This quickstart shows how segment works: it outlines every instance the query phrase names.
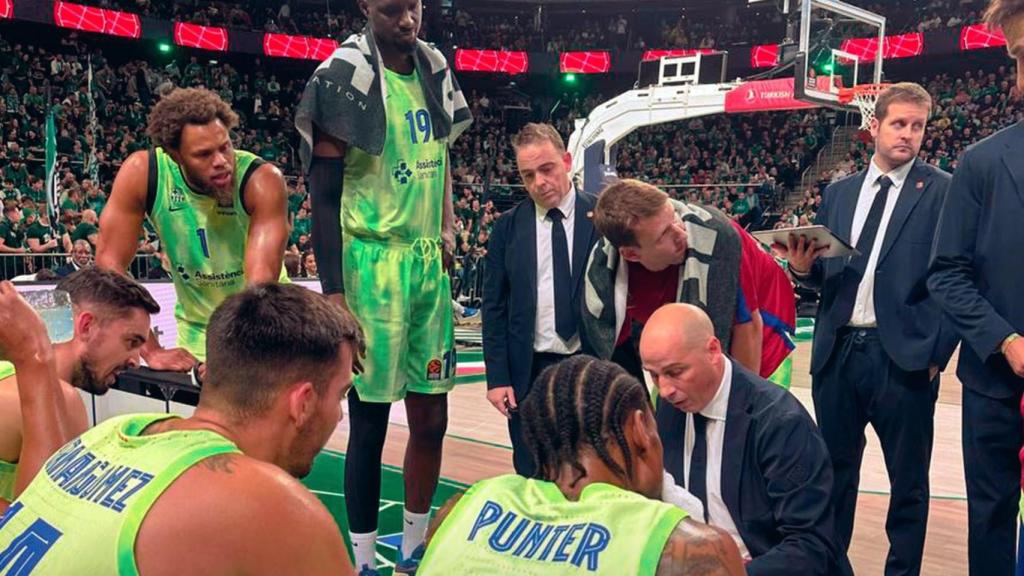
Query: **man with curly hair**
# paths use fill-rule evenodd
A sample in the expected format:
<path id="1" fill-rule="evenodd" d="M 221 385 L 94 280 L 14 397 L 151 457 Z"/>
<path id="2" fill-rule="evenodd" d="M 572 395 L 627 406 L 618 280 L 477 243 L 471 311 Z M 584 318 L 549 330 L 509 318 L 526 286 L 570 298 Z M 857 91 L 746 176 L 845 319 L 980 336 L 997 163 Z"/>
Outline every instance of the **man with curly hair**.
<path id="1" fill-rule="evenodd" d="M 141 354 L 152 369 L 187 371 L 205 360 L 205 336 L 208 319 L 222 301 L 252 284 L 287 279 L 282 262 L 288 234 L 286 185 L 280 170 L 249 152 L 234 149 L 230 131 L 237 126 L 238 116 L 211 90 L 189 88 L 174 90 L 162 98 L 149 114 L 147 131 L 154 148 L 133 153 L 127 158 L 116 176 L 107 207 L 103 211 L 96 266 L 122 272 L 126 270 L 135 254 L 144 218 L 148 217 L 155 228 L 171 265 L 170 271 L 176 291 L 177 349 L 163 349 L 152 335 Z"/>

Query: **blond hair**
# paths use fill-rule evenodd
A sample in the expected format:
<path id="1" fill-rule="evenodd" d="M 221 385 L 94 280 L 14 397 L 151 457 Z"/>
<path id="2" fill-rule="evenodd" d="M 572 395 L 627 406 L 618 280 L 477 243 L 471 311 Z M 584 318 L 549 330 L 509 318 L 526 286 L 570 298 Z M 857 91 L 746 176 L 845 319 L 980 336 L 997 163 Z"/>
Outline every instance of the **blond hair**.
<path id="1" fill-rule="evenodd" d="M 609 184 L 600 194 L 594 212 L 594 226 L 615 247 L 637 246 L 637 240 L 633 228 L 637 221 L 655 216 L 663 207 L 668 198 L 667 194 L 654 186 L 634 179 L 622 179 Z"/>

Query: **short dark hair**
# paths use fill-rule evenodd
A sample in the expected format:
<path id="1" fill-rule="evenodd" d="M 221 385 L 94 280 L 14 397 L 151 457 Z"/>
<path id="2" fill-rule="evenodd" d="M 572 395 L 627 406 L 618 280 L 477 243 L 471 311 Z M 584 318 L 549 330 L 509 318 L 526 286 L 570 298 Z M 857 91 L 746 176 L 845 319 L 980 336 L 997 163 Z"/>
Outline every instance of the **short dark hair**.
<path id="1" fill-rule="evenodd" d="M 201 397 L 240 417 L 263 415 L 268 410 L 277 391 L 284 385 L 308 379 L 320 395 L 326 392 L 331 367 L 340 361 L 340 346 L 347 342 L 356 356 L 365 348 L 363 333 L 358 323 L 350 313 L 319 294 L 294 284 L 265 283 L 252 286 L 226 299 L 214 311 L 207 328 L 207 376 Z"/>
<path id="2" fill-rule="evenodd" d="M 559 153 L 564 153 L 566 150 L 563 139 L 556 129 L 551 124 L 537 123 L 527 123 L 512 139 L 512 143 L 513 149 L 517 151 L 520 147 L 545 142 L 550 142 Z"/>
<path id="3" fill-rule="evenodd" d="M 992 0 L 984 13 L 984 21 L 992 28 L 1005 26 L 1008 20 L 1020 14 L 1024 13 L 1024 0 Z"/>
<path id="4" fill-rule="evenodd" d="M 892 85 L 884 89 L 879 95 L 875 105 L 875 117 L 880 122 L 884 120 L 887 115 L 889 107 L 892 103 L 898 102 L 915 104 L 928 109 L 930 114 L 932 103 L 932 99 L 927 90 L 917 83 L 909 82 L 900 82 Z"/>
<path id="5" fill-rule="evenodd" d="M 57 289 L 68 292 L 73 306 L 92 305 L 103 307 L 105 313 L 113 317 L 122 317 L 128 309 L 142 309 L 150 315 L 160 313 L 160 306 L 148 291 L 135 281 L 122 274 L 94 267 L 88 267 L 79 270 L 69 275 L 58 283 Z"/>
<path id="6" fill-rule="evenodd" d="M 219 119 L 228 130 L 235 128 L 239 121 L 238 115 L 214 91 L 198 88 L 178 88 L 162 97 L 150 112 L 146 131 L 154 146 L 177 150 L 181 142 L 181 133 L 186 125 L 204 125 Z"/>
<path id="7" fill-rule="evenodd" d="M 637 410 L 652 411 L 650 396 L 642 384 L 617 364 L 580 354 L 547 368 L 538 376 L 530 393 L 521 405 L 524 441 L 535 461 L 542 479 L 554 482 L 562 466 L 569 465 L 578 472 L 573 484 L 587 474 L 579 460 L 583 449 L 591 449 L 612 472 L 628 479 L 632 478 L 632 456 L 624 431 L 629 416 Z M 624 459 L 624 468 L 614 461 L 606 445 L 614 440 Z"/>

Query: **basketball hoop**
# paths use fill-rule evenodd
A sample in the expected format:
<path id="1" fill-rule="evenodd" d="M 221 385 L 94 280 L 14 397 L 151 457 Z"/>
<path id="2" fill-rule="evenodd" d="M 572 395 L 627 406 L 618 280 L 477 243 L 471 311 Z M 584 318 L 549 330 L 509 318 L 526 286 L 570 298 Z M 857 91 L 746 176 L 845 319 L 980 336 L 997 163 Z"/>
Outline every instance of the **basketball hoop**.
<path id="1" fill-rule="evenodd" d="M 875 116 L 875 106 L 878 98 L 882 91 L 889 87 L 889 84 L 880 83 L 878 84 L 863 84 L 855 86 L 851 88 L 839 88 L 838 93 L 838 101 L 843 104 L 848 105 L 852 103 L 859 111 L 862 117 L 860 128 L 863 130 L 869 129 L 871 121 Z"/>

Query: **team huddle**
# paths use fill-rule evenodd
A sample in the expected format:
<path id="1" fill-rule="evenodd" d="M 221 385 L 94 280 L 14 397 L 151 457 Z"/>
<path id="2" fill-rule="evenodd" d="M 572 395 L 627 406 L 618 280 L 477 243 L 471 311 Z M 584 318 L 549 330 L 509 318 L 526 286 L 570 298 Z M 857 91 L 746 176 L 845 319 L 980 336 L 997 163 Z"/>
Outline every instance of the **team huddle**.
<path id="1" fill-rule="evenodd" d="M 516 473 L 480 481 L 430 515 L 440 473 L 456 360 L 449 272 L 455 239 L 449 147 L 471 121 L 465 99 L 440 51 L 417 39 L 422 11 L 419 1 L 359 0 L 368 28 L 345 42 L 311 77 L 296 116 L 313 209 L 312 238 L 324 295 L 288 283 L 282 262 L 289 231 L 286 184 L 278 168 L 231 144 L 238 117 L 215 92 L 194 88 L 172 90 L 150 110 L 147 131 L 154 148 L 132 153 L 121 166 L 102 217 L 95 267 L 74 272 L 57 286 L 72 299 L 74 337 L 51 344 L 42 320 L 8 282 L 0 283 L 0 327 L 0 375 L 0 573 L 80 575 L 115 574 L 376 574 L 381 463 L 392 403 L 403 401 L 410 428 L 403 469 L 405 493 L 399 574 L 452 574 L 853 574 L 848 558 L 863 438 L 864 421 L 836 421 L 855 400 L 818 391 L 818 382 L 852 378 L 886 346 L 882 299 L 858 291 L 888 289 L 879 267 L 887 249 L 874 236 L 899 209 L 895 198 L 849 209 L 862 256 L 843 263 L 818 261 L 822 249 L 794 237 L 786 248 L 789 273 L 743 228 L 715 208 L 676 201 L 653 185 L 629 179 L 610 183 L 595 200 L 577 191 L 568 176 L 572 160 L 555 128 L 528 123 L 512 142 L 528 198 L 496 222 L 487 256 L 482 334 L 490 403 L 507 418 Z M 879 100 L 872 132 L 878 149 L 864 186 L 885 195 L 910 180 L 934 195 L 933 229 L 950 177 L 916 168 L 913 145 L 886 147 L 895 132 L 923 129 L 932 100 L 915 84 L 898 84 Z M 81 391 L 103 395 L 123 371 L 143 363 L 156 370 L 192 372 L 202 391 L 193 416 L 129 413 L 90 427 Z M 164 348 L 149 327 L 159 304 L 126 273 L 147 218 L 166 250 L 176 295 L 177 343 Z M 787 390 L 795 317 L 793 282 L 821 291 L 823 299 L 812 364 L 818 425 Z M 352 555 L 328 509 L 300 483 L 341 420 L 346 398 L 350 425 L 343 486 Z M 950 324 L 926 328 L 923 357 L 899 357 L 885 373 L 927 396 L 958 341 Z M 911 535 L 891 525 L 889 573 L 919 573 L 928 510 L 927 454 L 900 453 L 898 460 L 924 460 L 924 476 L 903 491 L 925 496 Z M 1024 6 L 996 0 L 989 16 L 1007 31 L 1012 55 L 1024 33 Z M 1016 373 L 1017 333 L 997 342 Z M 881 433 L 884 450 L 908 436 L 890 427 Z M 907 260 L 904 272 L 927 276 L 926 264 Z M 890 513 L 904 505 L 895 486 Z M 893 464 L 889 475 L 914 476 Z"/>

